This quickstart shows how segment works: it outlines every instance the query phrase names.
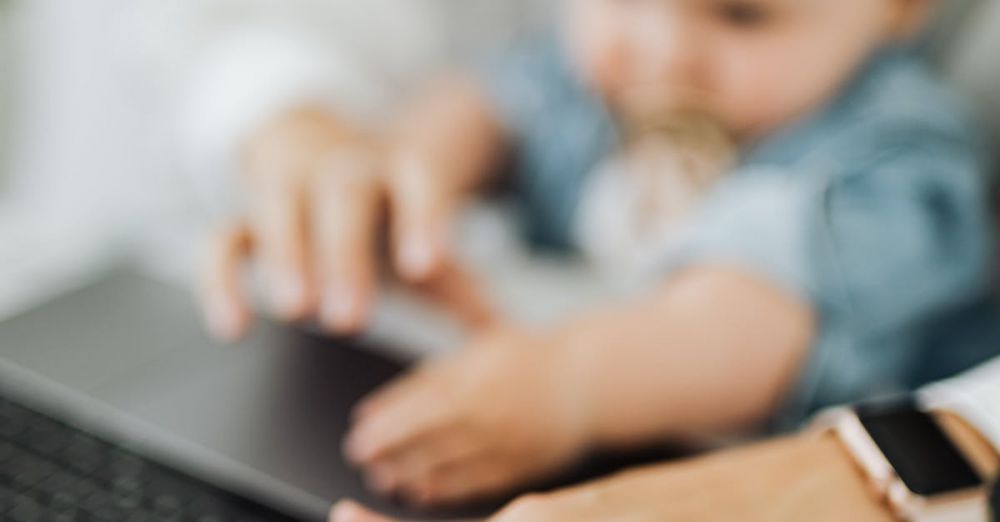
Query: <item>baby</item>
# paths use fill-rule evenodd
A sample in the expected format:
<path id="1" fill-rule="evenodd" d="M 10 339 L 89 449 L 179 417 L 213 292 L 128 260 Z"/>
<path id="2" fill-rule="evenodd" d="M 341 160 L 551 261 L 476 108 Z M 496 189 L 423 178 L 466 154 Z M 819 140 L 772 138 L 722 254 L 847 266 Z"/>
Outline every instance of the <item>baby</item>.
<path id="1" fill-rule="evenodd" d="M 363 327 L 375 295 L 378 254 L 384 227 L 396 276 L 465 312 L 480 328 L 472 347 L 418 368 L 359 404 L 344 450 L 363 471 L 373 489 L 421 503 L 451 502 L 495 494 L 554 473 L 593 448 L 619 448 L 705 434 L 732 434 L 754 427 L 796 422 L 818 407 L 915 384 L 924 357 L 915 334 L 941 314 L 984 288 L 988 231 L 974 134 L 956 102 L 932 78 L 906 43 L 921 29 L 930 0 L 568 0 L 564 36 L 513 56 L 477 79 L 453 78 L 433 86 L 386 128 L 360 130 L 334 114 L 308 106 L 264 128 L 246 148 L 250 212 L 219 235 L 206 267 L 203 294 L 209 324 L 221 337 L 234 338 L 248 328 L 250 312 L 239 282 L 240 267 L 250 254 L 260 260 L 274 314 L 289 321 L 315 318 L 333 333 L 351 333 Z M 448 253 L 449 226 L 459 204 L 498 175 L 503 164 L 511 164 L 530 240 L 549 247 L 574 248 L 574 230 L 609 227 L 597 235 L 622 234 L 613 248 L 587 247 L 605 256 L 625 255 L 621 270 L 640 265 L 658 274 L 640 296 L 545 328 L 527 328 L 490 316 L 473 283 Z M 619 216 L 588 208 L 618 207 Z"/>

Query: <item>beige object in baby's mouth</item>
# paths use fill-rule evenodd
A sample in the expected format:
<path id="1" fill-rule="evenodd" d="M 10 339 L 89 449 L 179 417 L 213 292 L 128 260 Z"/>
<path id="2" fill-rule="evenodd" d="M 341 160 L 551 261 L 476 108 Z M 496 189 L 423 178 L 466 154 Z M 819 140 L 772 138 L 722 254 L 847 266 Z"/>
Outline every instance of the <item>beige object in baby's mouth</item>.
<path id="1" fill-rule="evenodd" d="M 630 283 L 642 281 L 653 268 L 662 250 L 685 224 L 707 193 L 735 164 L 736 150 L 734 142 L 715 120 L 701 113 L 685 112 L 649 120 L 626 128 L 620 149 L 597 168 L 586 184 L 577 214 L 575 229 L 577 242 L 585 255 L 612 278 Z"/>

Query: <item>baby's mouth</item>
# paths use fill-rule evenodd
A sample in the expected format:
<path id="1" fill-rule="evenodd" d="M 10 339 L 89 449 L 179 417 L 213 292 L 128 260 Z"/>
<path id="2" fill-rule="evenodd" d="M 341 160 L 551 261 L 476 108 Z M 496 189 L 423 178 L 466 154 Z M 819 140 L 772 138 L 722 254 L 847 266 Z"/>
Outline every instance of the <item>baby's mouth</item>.
<path id="1" fill-rule="evenodd" d="M 619 134 L 623 144 L 633 143 L 651 138 L 671 141 L 683 147 L 693 146 L 699 148 L 707 144 L 712 144 L 717 147 L 728 148 L 735 146 L 737 139 L 720 118 L 694 104 L 674 105 L 660 104 L 662 105 L 644 104 L 616 108 L 612 108 Z"/>
<path id="2" fill-rule="evenodd" d="M 718 123 L 719 119 L 712 114 L 707 93 L 700 89 L 678 85 L 648 82 L 635 84 L 619 91 L 611 101 L 612 109 L 624 123 L 628 123 L 634 121 L 641 126 L 650 120 L 668 120 L 678 116 L 686 118 L 693 114 L 705 119 L 714 120 Z"/>
<path id="3" fill-rule="evenodd" d="M 736 140 L 719 119 L 707 112 L 695 109 L 671 109 L 656 111 L 652 110 L 630 114 L 619 114 L 618 121 L 620 136 L 625 147 L 652 142 L 665 143 L 684 151 L 697 154 L 702 153 L 713 155 L 731 155 L 736 147 Z"/>

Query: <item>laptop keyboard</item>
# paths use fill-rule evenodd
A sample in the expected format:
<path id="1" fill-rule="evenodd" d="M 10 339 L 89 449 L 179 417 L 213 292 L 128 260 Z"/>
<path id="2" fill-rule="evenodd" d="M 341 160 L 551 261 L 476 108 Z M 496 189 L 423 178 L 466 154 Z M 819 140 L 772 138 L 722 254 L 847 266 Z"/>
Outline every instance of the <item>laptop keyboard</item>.
<path id="1" fill-rule="evenodd" d="M 57 421 L 40 413 L 0 397 L 0 520 L 13 522 L 56 521 L 109 522 L 155 521 L 212 522 L 238 521 L 245 522 L 296 520 L 247 499 L 222 490 L 147 459 L 123 448 Z"/>

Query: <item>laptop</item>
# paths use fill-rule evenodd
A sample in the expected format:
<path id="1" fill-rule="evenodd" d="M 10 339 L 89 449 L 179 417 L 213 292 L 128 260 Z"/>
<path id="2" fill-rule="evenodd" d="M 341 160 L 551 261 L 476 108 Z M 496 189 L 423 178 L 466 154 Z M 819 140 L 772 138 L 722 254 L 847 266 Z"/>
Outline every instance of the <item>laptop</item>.
<path id="1" fill-rule="evenodd" d="M 369 494 L 359 473 L 346 464 L 339 448 L 355 401 L 403 371 L 409 362 L 398 356 L 405 351 L 364 341 L 336 340 L 317 333 L 261 322 L 243 343 L 223 347 L 206 337 L 190 292 L 120 267 L 91 283 L 0 324 L 0 520 L 185 520 L 213 522 L 228 520 L 324 520 L 329 507 L 340 498 L 354 498 L 392 516 L 436 520 L 481 517 L 497 509 L 505 500 L 415 513 L 399 503 Z M 594 456 L 559 478 L 536 487 L 548 488 L 597 476 L 626 466 L 672 455 L 656 449 L 628 455 Z"/>
<path id="2" fill-rule="evenodd" d="M 185 289 L 162 283 L 127 268 L 117 268 L 94 282 L 0 324 L 0 503 L 0 519 L 15 519 L 14 515 L 49 520 L 51 502 L 81 504 L 99 488 L 110 506 L 62 507 L 74 515 L 67 520 L 95 519 L 98 507 L 110 520 L 140 519 L 195 520 L 254 519 L 271 520 L 323 520 L 331 504 L 341 498 L 353 497 L 394 515 L 445 518 L 482 514 L 487 506 L 416 515 L 395 502 L 369 495 L 358 473 L 347 465 L 339 452 L 351 408 L 357 400 L 404 369 L 407 362 L 387 355 L 396 351 L 261 322 L 247 341 L 223 347 L 206 337 L 191 296 Z M 37 470 L 45 467 L 51 476 L 64 475 L 67 466 L 75 483 L 47 484 Z M 144 469 L 148 475 L 110 471 L 117 463 L 122 458 Z M 185 513 L 197 496 L 217 508 L 203 513 Z M 93 470 L 73 466 L 97 459 Z M 100 455 L 82 455 L 81 445 Z"/>

